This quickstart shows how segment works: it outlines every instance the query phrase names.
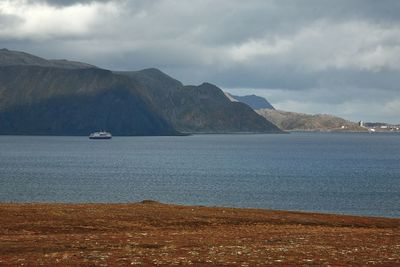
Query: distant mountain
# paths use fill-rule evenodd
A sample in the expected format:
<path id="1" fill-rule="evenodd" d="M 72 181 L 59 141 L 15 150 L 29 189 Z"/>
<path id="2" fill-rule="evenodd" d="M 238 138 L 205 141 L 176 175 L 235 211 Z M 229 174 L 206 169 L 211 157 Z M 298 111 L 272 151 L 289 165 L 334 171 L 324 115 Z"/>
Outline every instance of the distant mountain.
<path id="1" fill-rule="evenodd" d="M 0 134 L 76 135 L 86 135 L 94 131 L 102 129 L 110 131 L 115 135 L 177 135 L 181 132 L 194 133 L 251 132 L 281 132 L 277 127 L 243 104 L 230 102 L 219 88 L 207 83 L 197 86 L 184 86 L 178 81 L 156 69 L 149 69 L 133 72 L 112 72 L 84 63 L 61 60 L 48 60 L 25 53 L 1 49 L 0 54 Z"/>
<path id="2" fill-rule="evenodd" d="M 260 109 L 255 111 L 276 125 L 283 130 L 290 131 L 367 131 L 367 129 L 361 127 L 356 123 L 348 121 L 339 117 L 331 116 L 333 115 L 320 114 L 314 115 L 299 113 L 267 109 Z"/>
<path id="3" fill-rule="evenodd" d="M 254 95 L 238 96 L 227 93 L 226 92 L 227 97 L 231 99 L 231 101 L 234 100 L 244 103 L 252 108 L 252 109 L 256 110 L 257 109 L 275 109 L 265 98 L 258 96 Z"/>

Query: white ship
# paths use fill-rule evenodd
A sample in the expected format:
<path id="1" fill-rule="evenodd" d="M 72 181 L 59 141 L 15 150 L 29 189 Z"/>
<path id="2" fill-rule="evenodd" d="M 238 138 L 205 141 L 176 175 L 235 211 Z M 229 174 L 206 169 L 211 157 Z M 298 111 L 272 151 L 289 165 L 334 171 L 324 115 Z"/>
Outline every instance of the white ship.
<path id="1" fill-rule="evenodd" d="M 104 131 L 99 131 L 101 132 L 96 132 L 92 133 L 89 135 L 89 139 L 111 139 L 112 137 L 111 133 Z"/>

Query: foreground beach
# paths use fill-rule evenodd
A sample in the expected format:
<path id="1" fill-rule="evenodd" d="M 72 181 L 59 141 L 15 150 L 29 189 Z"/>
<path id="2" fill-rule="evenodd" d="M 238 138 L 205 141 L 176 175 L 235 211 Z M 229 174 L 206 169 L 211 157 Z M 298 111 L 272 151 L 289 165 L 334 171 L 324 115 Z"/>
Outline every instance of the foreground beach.
<path id="1" fill-rule="evenodd" d="M 400 265 L 400 219 L 362 217 L 249 209 L 215 208 L 192 206 L 168 205 L 150 201 L 140 203 L 130 204 L 0 204 L 0 266 L 70 265 L 89 266 L 144 265 L 190 265 L 203 266 L 226 265 L 234 266 L 291 265 Z"/>

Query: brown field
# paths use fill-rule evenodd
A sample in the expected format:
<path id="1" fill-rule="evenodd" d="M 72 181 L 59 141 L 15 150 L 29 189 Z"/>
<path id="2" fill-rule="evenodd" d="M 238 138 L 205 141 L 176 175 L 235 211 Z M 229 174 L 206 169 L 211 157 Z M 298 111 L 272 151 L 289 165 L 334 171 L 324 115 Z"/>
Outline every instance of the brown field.
<path id="1" fill-rule="evenodd" d="M 0 204 L 0 266 L 119 266 L 148 265 L 240 266 L 291 265 L 324 266 L 372 265 L 379 266 L 400 266 L 400 219 L 392 219 L 348 216 L 249 209 L 216 208 L 169 205 L 146 201 L 142 203 L 130 204 Z"/>

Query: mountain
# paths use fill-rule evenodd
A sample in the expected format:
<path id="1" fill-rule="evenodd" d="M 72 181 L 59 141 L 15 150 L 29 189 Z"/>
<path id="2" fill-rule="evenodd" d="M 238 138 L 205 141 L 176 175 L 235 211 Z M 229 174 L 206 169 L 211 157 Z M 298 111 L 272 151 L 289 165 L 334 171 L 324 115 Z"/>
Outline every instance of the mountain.
<path id="1" fill-rule="evenodd" d="M 366 131 L 366 128 L 360 126 L 356 123 L 335 116 L 324 114 L 319 114 L 315 115 L 300 113 L 277 110 L 264 98 L 255 95 L 241 96 L 236 96 L 225 92 L 225 95 L 233 102 L 242 102 L 253 108 L 255 111 L 266 119 L 285 131 Z"/>
<path id="2" fill-rule="evenodd" d="M 116 75 L 109 71 L 96 68 L 76 69 L 35 66 L 0 66 L 0 134 L 73 135 L 86 135 L 93 131 L 106 129 L 117 135 L 174 135 L 178 132 L 159 114 L 134 90 L 134 86 L 131 81 L 123 76 Z"/>
<path id="3" fill-rule="evenodd" d="M 258 109 L 276 109 L 264 98 L 259 96 L 253 95 L 240 96 L 232 95 L 228 93 L 225 93 L 229 99 L 234 102 L 234 100 L 244 103 L 249 106 L 253 109 L 255 110 Z"/>
<path id="4" fill-rule="evenodd" d="M 276 126 L 257 114 L 253 110 L 243 103 L 234 103 L 229 100 L 221 89 L 209 83 L 204 83 L 198 86 L 185 86 L 180 82 L 156 69 L 145 69 L 145 70 L 133 72 L 118 72 L 118 74 L 127 76 L 140 85 L 141 92 L 157 110 L 161 114 L 179 131 L 186 133 L 222 133 L 245 132 L 257 132 L 261 133 L 266 132 L 277 133 L 282 132 Z"/>
<path id="5" fill-rule="evenodd" d="M 0 134 L 76 135 L 87 135 L 91 132 L 102 129 L 110 131 L 115 135 L 177 135 L 181 132 L 192 133 L 252 132 L 281 132 L 278 128 L 242 103 L 231 103 L 218 87 L 206 83 L 199 86 L 186 86 L 156 69 L 149 69 L 133 72 L 114 72 L 96 67 L 89 64 L 64 60 L 48 60 L 25 53 L 0 49 Z"/>
<path id="6" fill-rule="evenodd" d="M 356 123 L 348 121 L 344 119 L 330 115 L 322 114 L 313 115 L 301 113 L 290 112 L 278 110 L 264 109 L 260 109 L 255 111 L 282 129 L 288 131 L 366 131 L 366 129 L 360 126 Z"/>

